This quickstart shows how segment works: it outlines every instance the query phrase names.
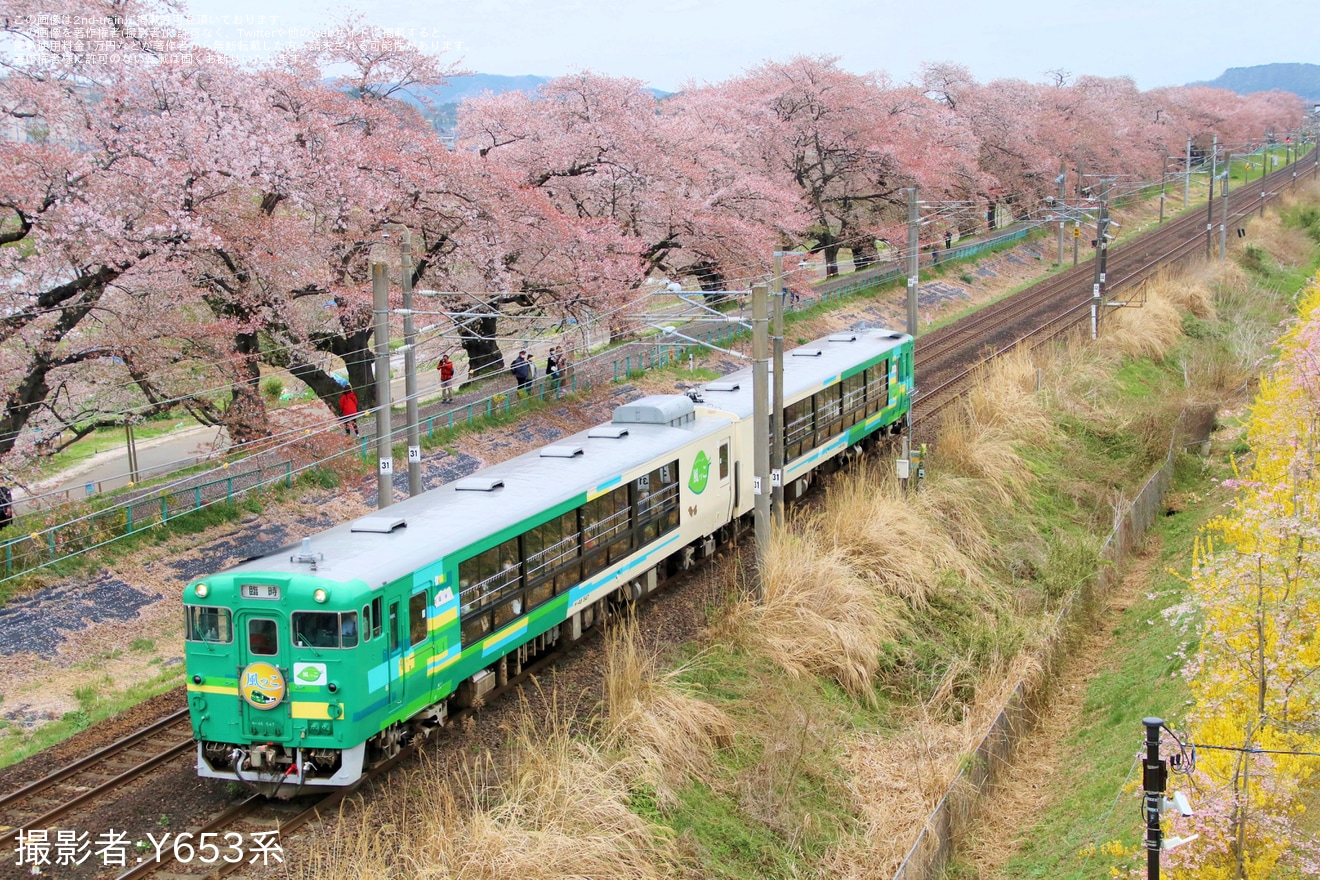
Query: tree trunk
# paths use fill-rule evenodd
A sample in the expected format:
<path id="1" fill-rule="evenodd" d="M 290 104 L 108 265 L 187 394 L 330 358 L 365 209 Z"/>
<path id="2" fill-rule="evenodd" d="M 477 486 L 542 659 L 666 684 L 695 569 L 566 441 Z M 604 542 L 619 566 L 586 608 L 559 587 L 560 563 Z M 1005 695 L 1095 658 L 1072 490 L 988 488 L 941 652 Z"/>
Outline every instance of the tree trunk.
<path id="1" fill-rule="evenodd" d="M 232 445 L 241 445 L 270 435 L 267 411 L 260 392 L 260 344 L 256 333 L 238 333 L 235 338 L 235 352 L 241 360 L 238 366 L 239 375 L 231 386 L 229 404 L 224 413 L 223 423 Z"/>
<path id="2" fill-rule="evenodd" d="M 862 238 L 853 247 L 853 261 L 855 270 L 862 270 L 878 261 L 878 252 L 874 239 Z"/>
<path id="3" fill-rule="evenodd" d="M 823 250 L 825 261 L 826 277 L 835 277 L 839 275 L 838 261 L 840 248 L 838 244 L 831 242 L 823 245 Z"/>
<path id="4" fill-rule="evenodd" d="M 504 369 L 505 361 L 496 338 L 497 322 L 496 317 L 477 317 L 458 324 L 462 346 L 469 359 L 469 379 L 501 373 Z"/>

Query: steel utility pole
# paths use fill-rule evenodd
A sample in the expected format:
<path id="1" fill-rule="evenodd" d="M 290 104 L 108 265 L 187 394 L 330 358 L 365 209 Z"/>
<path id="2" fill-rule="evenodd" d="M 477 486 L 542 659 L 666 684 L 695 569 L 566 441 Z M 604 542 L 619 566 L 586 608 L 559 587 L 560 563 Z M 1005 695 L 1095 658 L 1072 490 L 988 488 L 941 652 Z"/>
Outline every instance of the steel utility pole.
<path id="1" fill-rule="evenodd" d="M 1183 210 L 1185 211 L 1189 208 L 1190 190 L 1190 183 L 1192 152 L 1192 137 L 1188 136 L 1186 144 L 1186 155 L 1184 173 L 1185 180 L 1184 189 Z"/>
<path id="2" fill-rule="evenodd" d="M 1105 257 L 1107 249 L 1106 237 L 1108 222 L 1107 206 L 1109 183 L 1105 180 L 1102 185 L 1097 223 L 1096 250 L 1092 299 L 1091 304 L 1091 340 L 1098 339 L 1098 328 L 1102 289 L 1105 282 Z"/>
<path id="3" fill-rule="evenodd" d="M 414 319 L 412 307 L 412 265 L 410 231 L 405 228 L 402 233 L 401 246 L 401 280 L 404 342 L 408 472 L 409 497 L 421 494 L 423 487 L 420 468 L 421 461 L 418 416 L 418 399 L 416 367 L 416 345 Z"/>
<path id="4" fill-rule="evenodd" d="M 784 371 L 784 330 L 785 292 L 783 277 L 783 252 L 776 250 L 773 255 L 774 275 L 772 345 L 772 382 L 773 396 L 771 404 L 771 462 L 772 512 L 775 524 L 783 526 L 784 518 L 785 427 L 783 423 L 784 401 L 783 381 Z"/>
<path id="5" fill-rule="evenodd" d="M 385 263 L 373 259 L 371 266 L 372 276 L 375 352 L 374 366 L 376 374 L 376 427 L 378 470 L 378 510 L 387 507 L 393 503 L 392 475 L 393 469 L 391 438 L 391 393 L 390 389 L 388 281 Z"/>
<path id="6" fill-rule="evenodd" d="M 1160 756 L 1160 731 L 1164 721 L 1157 717 L 1144 717 L 1146 755 L 1143 764 L 1143 807 L 1146 828 L 1147 872 L 1148 880 L 1160 880 L 1160 855 L 1163 842 L 1161 819 L 1164 796 L 1167 784 L 1167 766 Z"/>
<path id="7" fill-rule="evenodd" d="M 1215 181 L 1217 174 L 1217 134 L 1215 134 L 1212 146 L 1212 164 L 1209 182 L 1209 195 L 1207 208 L 1206 237 L 1206 256 L 1208 260 L 1213 254 L 1213 208 Z"/>
<path id="8" fill-rule="evenodd" d="M 1261 189 L 1259 216 L 1263 219 L 1265 211 L 1267 194 L 1265 179 L 1269 172 L 1269 167 L 1270 155 L 1269 132 L 1267 131 L 1263 146 Z M 1225 185 L 1227 188 L 1227 181 Z"/>
<path id="9" fill-rule="evenodd" d="M 754 507 L 754 530 L 757 548 L 758 571 L 756 589 L 758 597 L 764 594 L 760 584 L 769 550 L 770 475 L 769 441 L 770 437 L 769 413 L 768 302 L 767 285 L 759 284 L 752 287 L 753 327 L 753 390 L 754 402 L 753 425 L 754 476 L 753 481 Z"/>
<path id="10" fill-rule="evenodd" d="M 917 198 L 918 189 L 914 187 L 908 189 L 908 244 L 907 311 L 907 334 L 915 338 L 918 334 L 919 236 L 919 222 Z"/>
<path id="11" fill-rule="evenodd" d="M 1164 222 L 1166 194 L 1168 156 L 1163 156 L 1163 164 L 1161 184 L 1160 202 L 1159 225 Z"/>

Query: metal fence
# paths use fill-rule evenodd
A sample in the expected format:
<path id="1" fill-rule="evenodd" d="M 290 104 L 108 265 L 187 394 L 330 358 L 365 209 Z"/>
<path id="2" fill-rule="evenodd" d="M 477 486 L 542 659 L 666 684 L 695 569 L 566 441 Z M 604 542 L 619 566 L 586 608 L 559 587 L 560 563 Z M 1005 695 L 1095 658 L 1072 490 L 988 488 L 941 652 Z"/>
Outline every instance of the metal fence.
<path id="1" fill-rule="evenodd" d="M 612 381 L 625 380 L 648 370 L 670 366 L 685 359 L 690 351 L 698 351 L 701 342 L 708 346 L 727 346 L 747 329 L 736 325 L 715 325 L 708 328 L 685 333 L 697 343 L 648 342 L 634 343 L 619 350 L 628 352 L 613 359 Z M 906 264 L 872 268 L 817 284 L 809 296 L 789 295 L 784 304 L 786 312 L 801 312 L 823 303 L 834 302 L 892 281 L 906 277 Z M 1026 238 L 1037 227 L 1028 225 L 997 236 L 933 252 L 921 253 L 918 264 L 927 267 L 979 255 L 991 249 Z"/>
<path id="2" fill-rule="evenodd" d="M 993 787 L 1011 759 L 1015 745 L 1032 727 L 1051 681 L 1076 640 L 1080 624 L 1093 607 L 1097 596 L 1109 590 L 1122 576 L 1122 564 L 1163 510 L 1163 499 L 1172 483 L 1176 457 L 1190 435 L 1200 444 L 1214 423 L 1214 410 L 1198 409 L 1183 412 L 1164 461 L 1150 476 L 1133 499 L 1116 514 L 1114 527 L 1102 546 L 1101 557 L 1109 562 L 1068 599 L 1055 617 L 1052 638 L 1042 654 L 1040 674 L 1020 681 L 980 743 L 970 763 L 961 771 L 932 811 L 917 839 L 894 874 L 894 880 L 936 880 L 941 876 L 959 841 L 972 828 L 981 794 Z"/>
<path id="3" fill-rule="evenodd" d="M 33 530 L 28 534 L 0 542 L 0 553 L 3 557 L 5 576 L 12 576 L 94 548 L 148 527 L 163 523 L 219 502 L 231 504 L 245 493 L 279 483 L 291 486 L 293 474 L 292 461 L 285 461 L 214 479 L 205 479 L 192 485 L 180 486 L 176 484 L 121 501 L 112 507 L 53 525 L 40 524 L 40 516 L 35 514 L 23 517 L 15 525 Z"/>

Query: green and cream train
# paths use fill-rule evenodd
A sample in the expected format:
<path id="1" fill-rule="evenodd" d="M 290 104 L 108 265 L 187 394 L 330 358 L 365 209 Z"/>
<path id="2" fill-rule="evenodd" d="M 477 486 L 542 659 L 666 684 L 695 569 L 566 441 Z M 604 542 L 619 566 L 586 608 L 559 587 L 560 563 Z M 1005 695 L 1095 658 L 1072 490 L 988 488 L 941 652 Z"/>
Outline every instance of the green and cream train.
<path id="1" fill-rule="evenodd" d="M 563 640 L 573 641 L 604 618 L 611 602 L 636 600 L 728 539 L 753 509 L 751 372 L 746 370 L 707 384 L 700 395 L 650 396 L 617 408 L 611 421 L 306 539 L 299 544 L 192 582 L 184 590 L 187 687 L 200 776 L 239 781 L 284 797 L 310 787 L 351 785 L 367 766 L 396 754 L 403 742 L 443 725 L 451 709 L 476 702 L 533 657 Z M 905 425 L 912 396 L 912 338 L 880 329 L 832 335 L 788 352 L 785 359 L 786 490 L 790 498 L 804 491 L 815 473 Z"/>

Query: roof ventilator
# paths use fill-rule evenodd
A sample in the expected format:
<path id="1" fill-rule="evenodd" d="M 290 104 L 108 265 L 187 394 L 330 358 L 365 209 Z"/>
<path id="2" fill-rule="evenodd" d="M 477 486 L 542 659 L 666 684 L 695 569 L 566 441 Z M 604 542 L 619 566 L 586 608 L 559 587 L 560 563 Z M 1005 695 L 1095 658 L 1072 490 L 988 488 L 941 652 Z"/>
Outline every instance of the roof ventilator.
<path id="1" fill-rule="evenodd" d="M 858 337 L 855 333 L 844 332 L 846 333 L 841 333 L 833 334 L 828 337 L 828 341 L 833 342 L 856 342 Z"/>
<path id="2" fill-rule="evenodd" d="M 351 531 L 355 533 L 371 533 L 388 534 L 401 527 L 407 527 L 406 519 L 387 515 L 366 516 L 353 523 Z"/>
<path id="3" fill-rule="evenodd" d="M 717 392 L 735 392 L 740 390 L 740 383 L 737 381 L 729 381 L 715 381 L 707 383 L 703 390 Z"/>
<path id="4" fill-rule="evenodd" d="M 559 445 L 543 447 L 540 452 L 540 457 L 549 458 L 558 458 L 569 459 L 584 455 L 584 450 L 582 446 Z"/>
<path id="5" fill-rule="evenodd" d="M 820 357 L 823 353 L 821 349 L 796 349 L 791 352 L 793 357 Z"/>
<path id="6" fill-rule="evenodd" d="M 474 477 L 457 481 L 454 485 L 455 491 L 491 492 L 504 486 L 504 482 L 502 478 L 482 477 Z"/>
<path id="7" fill-rule="evenodd" d="M 588 430 L 588 437 L 598 439 L 621 439 L 628 436 L 629 432 L 627 428 L 614 425 L 604 425 Z"/>

